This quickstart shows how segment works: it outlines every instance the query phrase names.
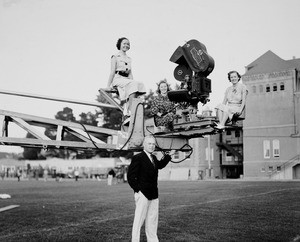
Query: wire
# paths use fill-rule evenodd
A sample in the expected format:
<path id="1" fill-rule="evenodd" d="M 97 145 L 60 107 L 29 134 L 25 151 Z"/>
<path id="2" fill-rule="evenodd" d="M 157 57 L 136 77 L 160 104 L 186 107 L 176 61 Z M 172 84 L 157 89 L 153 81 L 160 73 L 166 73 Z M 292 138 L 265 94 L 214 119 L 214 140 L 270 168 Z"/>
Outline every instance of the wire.
<path id="1" fill-rule="evenodd" d="M 175 163 L 180 163 L 189 158 L 193 152 L 193 148 L 188 144 L 185 144 L 178 150 L 181 151 L 187 146 L 190 148 L 190 152 L 188 156 L 187 156 L 183 159 L 178 161 L 170 160 L 170 162 Z M 154 133 L 152 132 L 147 128 L 145 129 L 155 138 L 156 146 L 164 156 L 169 155 L 169 154 L 162 149 L 158 144 L 157 140 Z M 87 134 L 89 138 L 95 147 L 96 149 L 101 150 L 97 145 L 92 139 L 86 128 L 84 124 L 80 123 L 79 123 Z M 119 151 L 122 151 L 126 145 L 127 145 L 133 134 L 133 132 L 131 132 L 130 135 L 124 144 Z M 138 104 L 134 113 L 133 126 L 134 127 L 135 122 L 137 114 L 137 110 L 139 106 L 139 105 L 143 105 L 142 103 L 138 103 Z M 172 138 L 171 143 L 169 149 L 170 150 L 172 149 L 173 143 L 174 138 Z M 144 115 L 143 117 L 143 124 L 144 122 Z"/>
<path id="2" fill-rule="evenodd" d="M 146 125 L 146 129 L 153 137 L 154 135 L 154 133 L 153 133 L 149 130 L 147 126 Z"/>
<path id="3" fill-rule="evenodd" d="M 190 158 L 190 157 L 193 152 L 193 148 L 188 144 L 183 145 L 180 149 L 181 151 L 185 146 L 189 146 L 190 147 L 190 151 L 189 155 L 184 158 L 184 159 L 177 161 L 170 160 L 172 161 L 170 162 L 177 164 L 175 163 L 180 163 L 184 161 L 189 158 Z"/>
<path id="4" fill-rule="evenodd" d="M 90 135 L 84 124 L 83 124 L 79 122 L 78 122 L 83 128 L 84 130 L 87 134 L 90 140 L 95 147 L 96 149 L 101 150 L 93 140 Z"/>
<path id="5" fill-rule="evenodd" d="M 139 105 L 144 105 L 142 103 L 138 103 L 138 105 L 137 105 L 134 113 L 135 115 L 134 114 L 133 128 L 134 126 L 137 113 L 137 110 Z M 120 150 L 120 151 L 123 150 L 123 149 L 127 144 L 131 138 L 133 133 L 132 131 L 129 137 L 125 143 Z M 144 123 L 144 116 L 143 114 L 143 119 L 142 123 Z"/>
<path id="6" fill-rule="evenodd" d="M 188 156 L 181 160 L 177 161 L 175 161 L 171 159 L 170 162 L 175 163 L 180 163 L 189 158 L 190 158 L 190 157 L 193 152 L 193 148 L 188 144 L 184 144 L 179 150 L 180 151 L 182 151 L 185 146 L 188 146 L 189 147 L 191 152 L 190 153 Z M 154 134 L 154 136 L 156 144 L 156 146 L 158 149 L 163 155 L 163 156 L 170 155 L 159 146 L 156 138 Z M 173 141 L 173 140 L 172 138 L 172 142 L 170 147 L 169 150 L 171 150 Z"/>
<path id="7" fill-rule="evenodd" d="M 97 150 L 101 151 L 101 150 L 93 140 L 85 126 L 85 125 L 79 122 L 78 122 L 83 128 L 86 133 L 87 133 L 88 137 L 94 146 Z M 124 144 L 118 152 L 122 151 L 124 148 L 128 143 L 132 136 L 133 132 L 132 131 L 130 135 Z M 137 114 L 137 110 L 139 105 L 143 105 L 142 103 L 138 103 L 137 107 L 136 105 L 135 115 L 133 120 L 135 121 L 136 116 Z M 133 128 L 135 123 L 133 121 Z M 144 115 L 143 118 L 144 119 Z M 144 120 L 143 121 L 144 124 Z"/>

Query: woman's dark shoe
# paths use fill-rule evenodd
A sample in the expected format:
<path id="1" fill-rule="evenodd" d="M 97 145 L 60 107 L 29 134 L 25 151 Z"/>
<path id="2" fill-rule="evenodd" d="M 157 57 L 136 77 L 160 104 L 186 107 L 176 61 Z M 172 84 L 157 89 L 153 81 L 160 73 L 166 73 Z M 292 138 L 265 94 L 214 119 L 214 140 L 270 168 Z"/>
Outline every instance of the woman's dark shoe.
<path id="1" fill-rule="evenodd" d="M 126 115 L 123 117 L 123 123 L 122 121 L 123 126 L 129 126 L 130 120 L 130 116 Z"/>

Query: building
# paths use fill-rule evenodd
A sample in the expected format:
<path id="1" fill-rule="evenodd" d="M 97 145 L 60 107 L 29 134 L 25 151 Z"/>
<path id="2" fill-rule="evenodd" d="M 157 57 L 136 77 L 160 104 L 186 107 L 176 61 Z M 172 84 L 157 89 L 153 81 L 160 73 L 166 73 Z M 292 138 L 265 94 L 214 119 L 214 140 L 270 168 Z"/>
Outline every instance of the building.
<path id="1" fill-rule="evenodd" d="M 217 134 L 212 136 L 206 136 L 202 138 L 195 138 L 189 140 L 189 144 L 193 149 L 192 153 L 188 151 L 186 152 L 176 151 L 172 158 L 172 162 L 169 163 L 167 167 L 159 171 L 159 180 L 199 180 L 215 178 L 220 178 L 221 174 L 220 163 L 218 153 L 218 148 L 216 144 Z M 161 157 L 160 152 L 158 152 L 157 157 L 160 158 Z"/>
<path id="2" fill-rule="evenodd" d="M 227 127 L 224 132 L 217 135 L 218 138 L 217 143 L 219 154 L 220 165 L 221 173 L 220 178 L 239 178 L 243 176 L 243 132 L 242 121 L 238 121 L 236 126 Z"/>
<path id="3" fill-rule="evenodd" d="M 271 51 L 267 52 L 251 63 L 246 66 L 246 71 L 242 78 L 243 82 L 247 87 L 249 91 L 246 104 L 246 118 L 244 122 L 244 176 L 247 177 L 281 179 L 300 179 L 300 137 L 299 133 L 300 125 L 300 59 L 283 60 Z"/>

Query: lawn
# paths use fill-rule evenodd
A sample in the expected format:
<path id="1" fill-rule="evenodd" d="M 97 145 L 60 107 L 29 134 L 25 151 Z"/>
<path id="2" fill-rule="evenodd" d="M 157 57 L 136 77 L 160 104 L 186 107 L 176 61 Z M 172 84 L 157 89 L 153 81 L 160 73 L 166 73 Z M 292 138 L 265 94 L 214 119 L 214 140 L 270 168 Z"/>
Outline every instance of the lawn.
<path id="1" fill-rule="evenodd" d="M 253 181 L 231 180 L 217 180 L 213 181 L 159 181 L 160 197 L 160 213 L 158 234 L 160 241 L 300 241 L 300 182 L 294 181 Z M 11 199 L 0 199 L 0 208 L 12 205 L 21 205 L 8 211 L 0 212 L 0 241 L 130 241 L 134 210 L 133 192 L 126 182 L 108 187 L 105 181 L 83 180 L 65 180 L 61 182 L 36 180 L 18 182 L 14 180 L 0 181 L 0 194 L 6 193 L 11 195 Z M 140 241 L 146 241 L 143 227 Z"/>

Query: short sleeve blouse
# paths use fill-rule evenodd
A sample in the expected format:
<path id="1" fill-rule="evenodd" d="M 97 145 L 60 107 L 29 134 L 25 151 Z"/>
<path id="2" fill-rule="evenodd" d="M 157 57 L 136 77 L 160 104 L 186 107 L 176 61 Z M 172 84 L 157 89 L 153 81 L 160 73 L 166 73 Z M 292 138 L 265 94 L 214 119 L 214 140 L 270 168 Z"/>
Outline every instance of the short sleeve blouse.
<path id="1" fill-rule="evenodd" d="M 246 93 L 247 93 L 247 89 L 245 85 L 241 83 L 237 83 L 235 87 L 233 86 L 231 86 L 226 89 L 225 96 L 227 98 L 227 102 L 230 104 L 241 104 L 242 102 L 243 94 Z"/>
<path id="2" fill-rule="evenodd" d="M 115 55 L 111 56 L 116 58 L 116 71 L 122 71 L 129 72 L 131 69 L 131 58 L 126 55 L 117 54 Z"/>

